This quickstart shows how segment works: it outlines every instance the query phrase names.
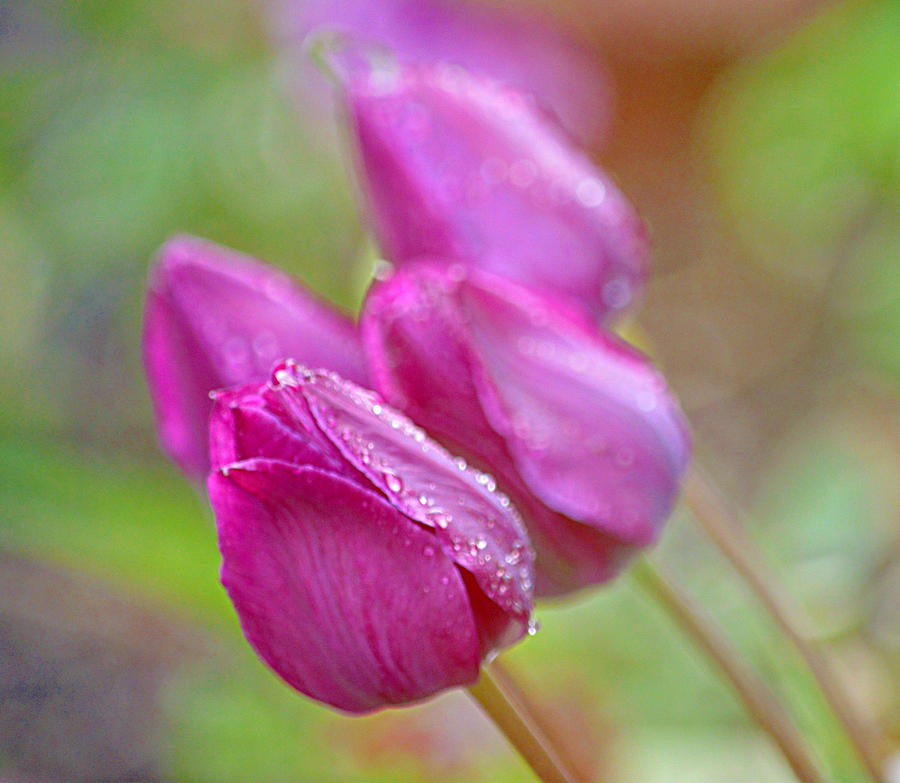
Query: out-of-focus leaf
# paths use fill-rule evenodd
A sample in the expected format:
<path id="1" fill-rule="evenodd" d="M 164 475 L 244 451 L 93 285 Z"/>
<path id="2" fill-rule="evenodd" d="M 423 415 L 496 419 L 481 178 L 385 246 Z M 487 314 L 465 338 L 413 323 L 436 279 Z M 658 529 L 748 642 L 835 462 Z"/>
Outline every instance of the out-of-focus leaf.
<path id="1" fill-rule="evenodd" d="M 900 187 L 900 93 L 900 46 L 900 5 L 890 0 L 868 0 L 838 5 L 764 60 L 735 71 L 719 88 L 711 137 L 716 157 L 720 188 L 730 221 L 754 256 L 781 274 L 822 283 L 833 261 L 836 249 L 852 234 L 873 200 Z"/>
<path id="2" fill-rule="evenodd" d="M 70 447 L 27 440 L 22 433 L 5 432 L 0 442 L 0 546 L 101 578 L 124 592 L 170 607 L 183 615 L 214 627 L 234 627 L 234 615 L 218 580 L 218 557 L 213 522 L 203 503 L 173 469 L 145 466 L 119 458 L 83 454 Z"/>
<path id="3" fill-rule="evenodd" d="M 834 285 L 834 309 L 865 358 L 874 366 L 900 381 L 900 219 L 900 191 L 873 219 L 867 231 L 858 237 L 841 268 Z M 896 144 L 900 151 L 900 139 Z"/>

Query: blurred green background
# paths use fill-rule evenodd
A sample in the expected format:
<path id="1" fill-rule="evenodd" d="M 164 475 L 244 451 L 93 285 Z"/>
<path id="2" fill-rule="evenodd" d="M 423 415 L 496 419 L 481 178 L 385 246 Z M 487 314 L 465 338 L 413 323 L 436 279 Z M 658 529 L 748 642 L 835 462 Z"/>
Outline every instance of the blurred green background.
<path id="1" fill-rule="evenodd" d="M 155 250 L 172 232 L 189 231 L 280 265 L 346 308 L 355 308 L 365 285 L 367 248 L 346 163 L 336 155 L 329 109 L 299 108 L 291 96 L 288 60 L 271 47 L 255 2 L 5 1 L 0 7 L 0 776 L 10 780 L 377 781 L 531 781 L 530 774 L 459 692 L 416 708 L 350 720 L 311 703 L 276 681 L 244 644 L 217 576 L 218 558 L 209 508 L 157 450 L 140 362 L 141 305 L 147 266 Z M 900 31 L 900 2 L 880 1 L 833 4 L 788 35 L 765 38 L 756 49 L 661 57 L 641 68 L 610 55 L 609 68 L 621 87 L 622 123 L 594 149 L 646 214 L 653 231 L 658 270 L 639 319 L 694 424 L 698 453 L 730 494 L 751 512 L 751 533 L 817 623 L 816 634 L 839 662 L 853 696 L 885 735 L 885 749 L 900 747 Z M 598 741 L 575 751 L 596 760 L 598 779 L 624 781 L 788 781 L 790 773 L 714 672 L 628 577 L 569 603 L 540 607 L 541 632 L 504 656 L 563 725 L 587 724 Z M 796 658 L 683 510 L 677 511 L 659 552 L 789 700 L 834 781 L 862 780 L 852 755 Z M 684 128 L 666 127 L 658 140 L 640 130 L 675 109 L 654 98 L 653 84 L 688 84 Z M 572 31 L 606 56 L 588 26 Z"/>

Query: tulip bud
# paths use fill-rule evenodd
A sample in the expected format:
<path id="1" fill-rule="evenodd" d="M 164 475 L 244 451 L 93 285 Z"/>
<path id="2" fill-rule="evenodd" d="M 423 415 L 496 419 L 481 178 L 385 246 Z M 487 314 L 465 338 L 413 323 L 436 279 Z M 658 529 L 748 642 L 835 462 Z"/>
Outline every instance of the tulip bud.
<path id="1" fill-rule="evenodd" d="M 364 305 L 360 328 L 375 387 L 390 401 L 452 450 L 493 474 L 522 513 L 536 552 L 537 595 L 559 594 L 611 578 L 635 550 L 653 543 L 672 507 L 691 451 L 686 424 L 663 379 L 641 353 L 594 325 L 563 301 L 541 296 L 507 280 L 461 265 L 418 263 L 373 286 Z"/>
<path id="2" fill-rule="evenodd" d="M 264 4 L 272 36 L 294 53 L 313 31 L 333 30 L 387 49 L 403 62 L 451 62 L 534 94 L 558 116 L 563 124 L 585 143 L 594 142 L 606 132 L 610 113 L 611 87 L 609 78 L 599 63 L 597 53 L 572 36 L 559 30 L 550 14 L 533 13 L 521 6 L 511 7 L 480 3 L 461 3 L 456 0 L 266 0 Z M 308 94 L 315 82 L 304 62 L 296 62 L 296 74 L 302 94 Z"/>
<path id="3" fill-rule="evenodd" d="M 348 113 L 357 148 L 360 176 L 373 229 L 385 258 L 400 266 L 422 255 L 456 259 L 541 290 L 575 298 L 596 316 L 607 317 L 624 309 L 637 295 L 647 274 L 648 244 L 638 216 L 608 176 L 579 151 L 553 120 L 539 111 L 529 97 L 453 66 L 362 67 L 357 58 L 344 74 Z"/>
<path id="4" fill-rule="evenodd" d="M 484 656 L 521 638 L 529 628 L 532 603 L 532 554 L 519 518 L 506 497 L 494 491 L 493 480 L 456 460 L 375 395 L 329 372 L 308 370 L 288 361 L 276 366 L 270 382 L 218 393 L 210 425 L 213 471 L 208 482 L 223 557 L 222 580 L 235 607 L 247 640 L 277 674 L 299 691 L 342 710 L 360 712 L 422 699 L 446 688 L 475 682 Z"/>
<path id="5" fill-rule="evenodd" d="M 368 383 L 355 326 L 350 319 L 323 303 L 283 273 L 246 256 L 194 237 L 180 236 L 165 243 L 151 272 L 144 318 L 143 353 L 149 388 L 164 451 L 192 478 L 204 478 L 209 470 L 207 425 L 212 405 L 208 394 L 214 389 L 266 378 L 274 360 L 293 355 L 313 367 L 327 367 L 357 382 Z"/>

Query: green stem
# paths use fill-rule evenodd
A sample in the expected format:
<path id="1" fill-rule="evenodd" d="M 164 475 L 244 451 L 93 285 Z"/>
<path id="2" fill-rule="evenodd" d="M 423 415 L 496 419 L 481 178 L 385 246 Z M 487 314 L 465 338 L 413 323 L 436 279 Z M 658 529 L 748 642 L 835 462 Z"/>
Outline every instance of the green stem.
<path id="1" fill-rule="evenodd" d="M 488 663 L 482 670 L 479 680 L 468 689 L 471 696 L 505 736 L 533 770 L 539 779 L 545 783 L 578 783 L 577 779 L 567 767 L 532 716 L 512 699 L 503 687 L 496 680 Z"/>
<path id="2" fill-rule="evenodd" d="M 529 716 L 557 751 L 564 764 L 578 781 L 590 781 L 595 779 L 596 772 L 589 759 L 581 758 L 579 753 L 572 752 L 571 743 L 566 741 L 575 732 L 579 732 L 583 737 L 586 733 L 586 726 L 574 726 L 568 722 L 563 726 L 548 717 L 547 712 L 522 688 L 508 669 L 496 659 L 487 665 L 495 681 L 519 711 Z"/>
<path id="3" fill-rule="evenodd" d="M 766 608 L 782 631 L 791 641 L 807 664 L 836 716 L 843 726 L 857 755 L 874 781 L 881 780 L 882 759 L 878 749 L 878 743 L 869 726 L 858 713 L 825 655 L 814 647 L 810 641 L 812 622 L 781 587 L 766 565 L 763 556 L 746 533 L 745 527 L 738 516 L 703 471 L 695 467 L 689 476 L 685 488 L 685 498 L 695 517 L 710 538 L 732 564 Z"/>
<path id="4" fill-rule="evenodd" d="M 780 749 L 799 780 L 803 783 L 825 783 L 825 779 L 818 770 L 801 736 L 788 715 L 771 691 L 751 667 L 747 665 L 709 616 L 673 581 L 672 577 L 642 558 L 632 567 L 632 573 L 647 591 L 653 595 L 683 629 L 720 669 L 728 679 L 750 715 L 769 734 Z"/>

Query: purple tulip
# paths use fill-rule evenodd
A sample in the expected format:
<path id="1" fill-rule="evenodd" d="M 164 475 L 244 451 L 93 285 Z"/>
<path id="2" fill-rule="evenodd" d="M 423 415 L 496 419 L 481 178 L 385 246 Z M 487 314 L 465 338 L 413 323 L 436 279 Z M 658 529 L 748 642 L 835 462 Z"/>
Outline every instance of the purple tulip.
<path id="1" fill-rule="evenodd" d="M 672 507 L 691 451 L 685 421 L 663 380 L 643 355 L 607 332 L 599 330 L 581 313 L 562 301 L 543 297 L 507 280 L 465 266 L 425 262 L 403 269 L 371 288 L 360 319 L 363 341 L 375 385 L 389 402 L 402 410 L 451 450 L 491 473 L 522 513 L 536 554 L 537 595 L 561 594 L 612 577 L 634 551 L 653 542 Z"/>
<path id="2" fill-rule="evenodd" d="M 272 35 L 298 53 L 302 41 L 316 29 L 337 30 L 357 40 L 385 47 L 400 61 L 408 64 L 444 62 L 456 64 L 532 94 L 548 106 L 583 143 L 594 143 L 606 133 L 612 91 L 606 74 L 597 62 L 596 55 L 572 37 L 555 28 L 552 20 L 520 8 L 503 8 L 449 0 L 267 0 Z M 308 91 L 313 80 L 303 58 L 298 57 L 298 76 L 302 77 L 301 90 Z"/>
<path id="3" fill-rule="evenodd" d="M 601 318 L 620 311 L 636 297 L 647 274 L 648 245 L 640 219 L 609 177 L 573 146 L 565 134 L 524 95 L 449 65 L 373 69 L 356 61 L 344 69 L 349 120 L 357 142 L 362 184 L 373 229 L 386 258 L 399 266 L 424 255 L 456 259 L 536 288 L 575 298 Z M 341 55 L 348 61 L 354 51 Z"/>
<path id="4" fill-rule="evenodd" d="M 269 382 L 218 393 L 210 425 L 210 453 L 214 469 L 208 482 L 223 558 L 222 579 L 250 643 L 275 672 L 300 692 L 345 711 L 360 712 L 422 699 L 443 689 L 475 682 L 484 656 L 521 638 L 529 628 L 532 599 L 532 554 L 520 521 L 506 497 L 494 492 L 493 480 L 453 458 L 402 415 L 387 407 L 377 396 L 329 372 L 308 370 L 289 361 L 277 365 Z"/>
<path id="5" fill-rule="evenodd" d="M 151 272 L 144 319 L 144 360 L 160 438 L 166 452 L 191 478 L 204 479 L 209 469 L 207 423 L 212 406 L 210 390 L 266 378 L 274 361 L 290 355 L 314 367 L 326 367 L 367 386 L 367 375 L 355 325 L 347 318 L 317 299 L 283 273 L 239 253 L 190 236 L 174 237 L 162 248 Z"/>

